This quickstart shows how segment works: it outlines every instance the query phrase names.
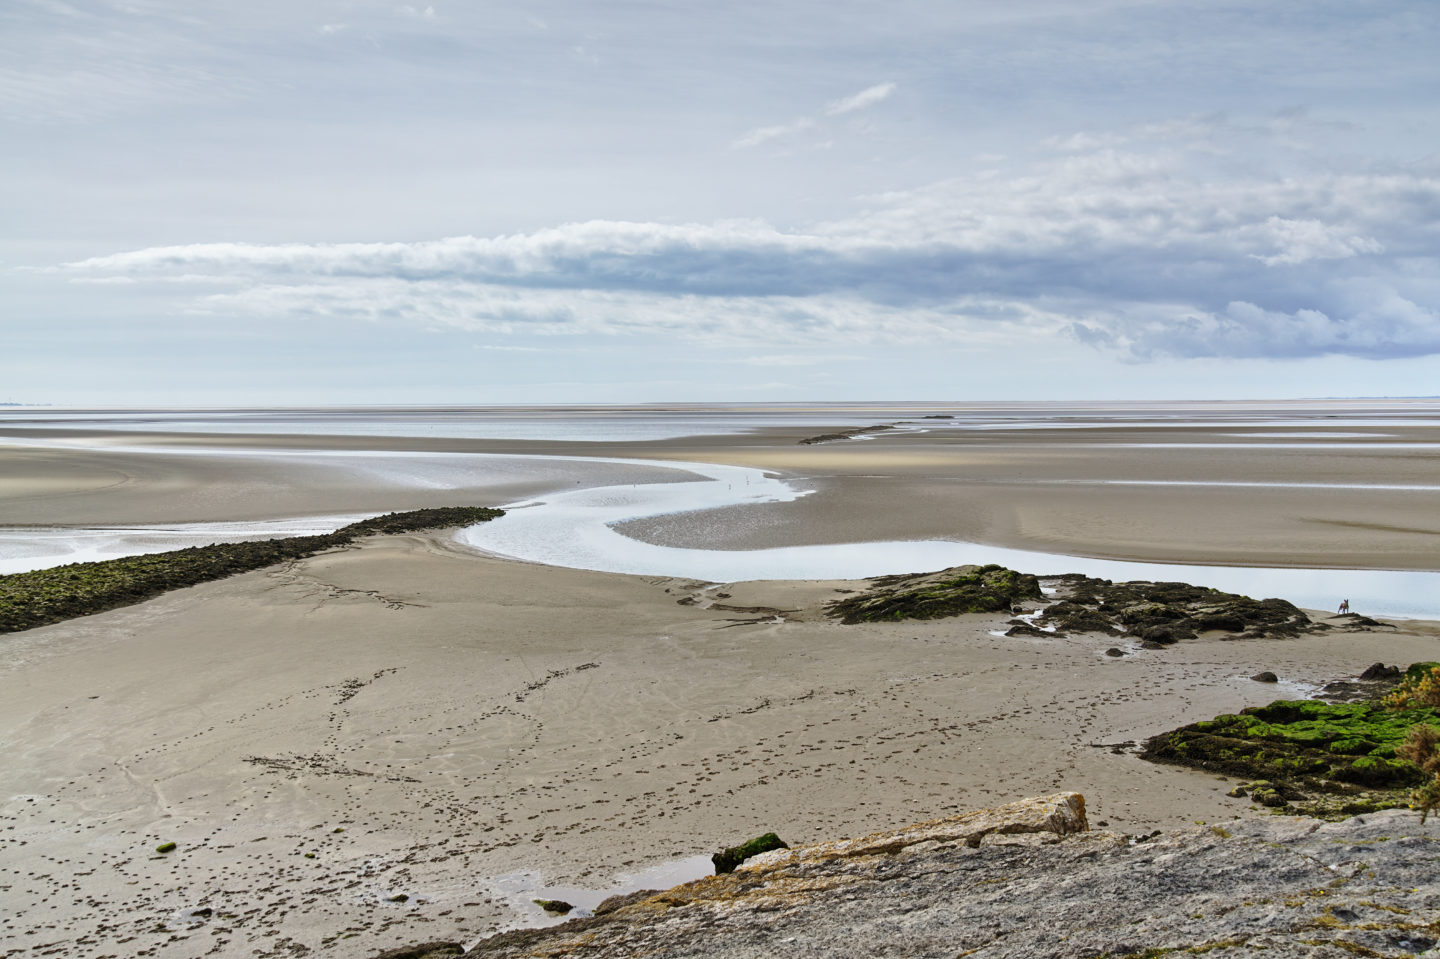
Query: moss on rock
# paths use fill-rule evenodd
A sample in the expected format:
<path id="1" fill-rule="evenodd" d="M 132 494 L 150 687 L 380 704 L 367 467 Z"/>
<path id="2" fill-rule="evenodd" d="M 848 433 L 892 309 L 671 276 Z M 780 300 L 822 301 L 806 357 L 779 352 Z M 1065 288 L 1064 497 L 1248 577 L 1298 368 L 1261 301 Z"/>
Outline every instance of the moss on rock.
<path id="1" fill-rule="evenodd" d="M 1430 707 L 1394 708 L 1377 699 L 1364 702 L 1332 703 L 1309 700 L 1284 700 L 1199 722 L 1156 736 L 1145 743 L 1141 756 L 1152 761 L 1178 764 L 1253 780 L 1236 789 L 1262 804 L 1324 817 L 1345 816 L 1378 809 L 1409 806 L 1413 789 L 1426 779 L 1418 765 L 1397 754 L 1415 725 L 1440 723 L 1440 711 Z"/>
<path id="2" fill-rule="evenodd" d="M 41 570 L 0 576 L 0 633 L 15 632 L 144 601 L 165 592 L 315 554 L 323 550 L 347 545 L 364 536 L 461 526 L 486 521 L 504 515 L 502 510 L 484 507 L 446 507 L 387 514 L 351 524 L 329 534 L 210 545 L 95 562 L 77 563 Z"/>
<path id="3" fill-rule="evenodd" d="M 961 566 L 933 573 L 881 577 L 874 580 L 872 589 L 830 604 L 826 611 L 846 624 L 935 619 L 970 613 L 1008 612 L 1019 601 L 1043 599 L 1038 577 L 992 564 L 983 566 Z"/>
<path id="4" fill-rule="evenodd" d="M 738 846 L 730 847 L 711 856 L 717 875 L 729 873 L 750 857 L 773 850 L 791 848 L 774 833 L 770 832 L 754 838 Z"/>

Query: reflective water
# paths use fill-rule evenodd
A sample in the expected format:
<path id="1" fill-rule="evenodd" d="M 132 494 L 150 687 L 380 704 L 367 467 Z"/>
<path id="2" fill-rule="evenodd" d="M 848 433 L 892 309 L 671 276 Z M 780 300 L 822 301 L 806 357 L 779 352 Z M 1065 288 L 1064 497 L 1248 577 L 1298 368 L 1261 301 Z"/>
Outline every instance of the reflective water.
<path id="1" fill-rule="evenodd" d="M 619 873 L 602 889 L 548 883 L 541 875 L 531 872 L 520 872 L 497 877 L 484 883 L 493 896 L 505 904 L 515 915 L 516 924 L 528 927 L 552 925 L 571 919 L 592 915 L 594 908 L 609 897 L 649 889 L 669 889 L 676 885 L 715 874 L 713 862 L 709 856 L 698 855 L 661 863 L 632 873 Z M 564 915 L 548 913 L 535 903 L 536 899 L 559 900 L 569 903 L 576 908 Z"/>
<path id="2" fill-rule="evenodd" d="M 320 517 L 250 522 L 206 523 L 79 528 L 45 527 L 0 527 L 0 575 L 79 562 L 88 562 L 221 543 L 328 533 L 373 514 L 351 514 Z"/>
<path id="3" fill-rule="evenodd" d="M 308 457 L 405 487 L 451 488 L 501 479 L 543 476 L 557 488 L 574 482 L 577 471 L 588 477 L 586 487 L 514 504 L 505 518 L 461 532 L 459 540 L 479 550 L 540 563 L 607 571 L 688 577 L 717 582 L 762 579 L 862 578 L 885 573 L 932 570 L 961 564 L 994 562 L 1037 573 L 1078 572 L 1107 578 L 1185 581 L 1255 596 L 1281 596 L 1308 608 L 1330 609 L 1347 597 L 1356 611 L 1373 615 L 1440 618 L 1440 572 L 1260 568 L 1141 563 L 1042 553 L 981 544 L 936 540 L 880 542 L 751 550 L 688 549 L 644 543 L 617 533 L 612 524 L 660 515 L 738 505 L 794 501 L 805 493 L 761 470 L 740 467 L 631 459 L 464 454 L 189 448 L 196 455 Z M 89 529 L 0 529 L 0 573 L 216 541 L 328 531 L 357 517 L 316 517 L 264 523 Z M 605 471 L 632 473 L 637 465 L 668 482 L 596 486 Z M 1375 489 L 1430 490 L 1428 486 L 1373 484 Z M 18 443 L 63 446 L 66 441 L 31 438 Z M 146 453 L 145 446 L 106 447 Z M 1116 484 L 1150 481 L 1097 480 Z"/>
<path id="4" fill-rule="evenodd" d="M 1261 598 L 1279 596 L 1307 608 L 1330 609 L 1348 597 L 1355 612 L 1385 616 L 1440 618 L 1440 572 L 1235 567 L 1148 563 L 1080 557 L 945 540 L 902 541 L 800 546 L 753 550 L 690 549 L 646 543 L 619 534 L 612 525 L 634 519 L 744 503 L 793 501 L 804 493 L 761 471 L 740 467 L 687 463 L 684 468 L 702 478 L 692 482 L 576 490 L 510 505 L 506 517 L 461 531 L 458 541 L 482 551 L 545 564 L 635 574 L 676 576 L 716 582 L 768 579 L 852 579 L 899 572 L 926 571 L 967 564 L 997 563 L 1037 574 L 1073 572 L 1115 580 L 1183 581 Z"/>

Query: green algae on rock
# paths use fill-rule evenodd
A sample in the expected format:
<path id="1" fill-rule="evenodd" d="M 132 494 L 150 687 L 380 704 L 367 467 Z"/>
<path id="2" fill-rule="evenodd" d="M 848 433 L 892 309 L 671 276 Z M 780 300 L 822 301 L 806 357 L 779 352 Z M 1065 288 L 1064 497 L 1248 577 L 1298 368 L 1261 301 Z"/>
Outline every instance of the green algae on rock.
<path id="1" fill-rule="evenodd" d="M 1411 804 L 1414 789 L 1427 778 L 1416 764 L 1403 757 L 1403 747 L 1412 728 L 1420 724 L 1440 724 L 1440 710 L 1430 707 L 1395 708 L 1376 698 L 1365 702 L 1280 701 L 1220 716 L 1153 737 L 1145 743 L 1141 756 L 1152 761 L 1183 765 L 1251 780 L 1232 790 L 1232 795 L 1249 795 L 1254 802 L 1291 812 L 1331 819 L 1389 808 L 1406 808 Z"/>
<path id="2" fill-rule="evenodd" d="M 1009 612 L 1016 603 L 1043 598 L 1038 577 L 991 564 L 982 566 L 968 565 L 930 573 L 877 577 L 871 590 L 828 604 L 827 612 L 846 624 L 935 619 L 970 613 Z"/>
<path id="3" fill-rule="evenodd" d="M 766 852 L 778 849 L 790 849 L 789 845 L 779 839 L 776 833 L 770 832 L 754 838 L 738 846 L 729 847 L 711 856 L 717 875 L 731 873 L 748 858 Z"/>
<path id="4" fill-rule="evenodd" d="M 364 536 L 447 528 L 487 521 L 503 515 L 503 510 L 485 507 L 444 507 L 389 514 L 356 522 L 328 534 L 220 544 L 93 562 L 71 564 L 42 570 L 0 576 L 0 633 L 14 632 L 138 603 L 165 592 L 308 556 L 327 549 L 345 546 Z"/>

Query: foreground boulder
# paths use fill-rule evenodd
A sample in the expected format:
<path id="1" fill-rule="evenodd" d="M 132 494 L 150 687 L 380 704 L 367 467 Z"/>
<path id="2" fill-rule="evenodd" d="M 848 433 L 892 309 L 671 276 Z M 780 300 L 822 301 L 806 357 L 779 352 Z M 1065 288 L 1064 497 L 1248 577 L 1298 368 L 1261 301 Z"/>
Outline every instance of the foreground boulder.
<path id="1" fill-rule="evenodd" d="M 466 955 L 502 959 L 546 956 L 756 959 L 774 957 L 974 956 L 978 959 L 1145 957 L 1178 954 L 1256 955 L 1273 958 L 1419 955 L 1435 948 L 1440 936 L 1435 904 L 1440 901 L 1440 823 L 1421 824 L 1417 814 L 1393 810 L 1336 823 L 1278 816 L 1201 826 L 1141 839 L 1087 830 L 1083 797 L 1068 792 L 855 839 L 766 853 L 750 860 L 730 875 L 710 877 L 663 892 L 631 895 L 603 914 L 548 928 L 507 932 L 476 943 Z"/>
<path id="2" fill-rule="evenodd" d="M 773 831 L 754 838 L 740 845 L 727 848 L 711 856 L 716 874 L 723 874 L 732 872 L 745 861 L 759 854 L 779 849 L 789 849 L 788 845 L 779 838 Z"/>

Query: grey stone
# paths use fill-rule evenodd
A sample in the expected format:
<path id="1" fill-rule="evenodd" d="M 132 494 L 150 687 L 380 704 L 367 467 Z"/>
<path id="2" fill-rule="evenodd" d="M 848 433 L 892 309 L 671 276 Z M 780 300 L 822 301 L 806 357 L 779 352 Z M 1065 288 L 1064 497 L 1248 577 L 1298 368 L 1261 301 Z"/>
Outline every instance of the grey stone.
<path id="1" fill-rule="evenodd" d="M 1440 821 L 1422 825 L 1415 812 L 1391 810 L 1333 824 L 1293 817 L 1245 819 L 1134 839 L 1111 832 L 1087 832 L 1080 796 L 1064 794 L 863 838 L 761 854 L 729 875 L 712 877 L 629 902 L 606 914 L 547 928 L 506 933 L 478 943 L 467 955 L 493 957 L 567 956 L 744 959 L 767 957 L 975 957 L 979 959 L 1056 959 L 1190 951 L 1284 958 L 1433 955 L 1440 932 Z"/>

